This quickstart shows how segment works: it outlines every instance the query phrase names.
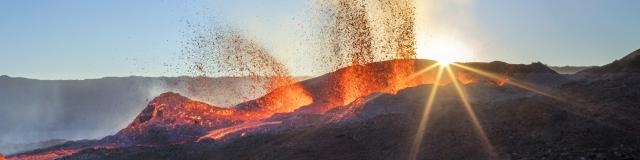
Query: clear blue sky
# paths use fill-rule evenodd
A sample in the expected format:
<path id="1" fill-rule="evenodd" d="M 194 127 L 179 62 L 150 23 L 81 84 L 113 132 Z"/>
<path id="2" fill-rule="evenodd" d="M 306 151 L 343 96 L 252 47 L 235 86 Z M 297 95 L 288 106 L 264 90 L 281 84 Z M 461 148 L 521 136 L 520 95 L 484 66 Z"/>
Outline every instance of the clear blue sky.
<path id="1" fill-rule="evenodd" d="M 302 53 L 305 45 L 286 46 L 286 44 L 300 44 L 302 30 L 294 25 L 310 21 L 308 2 L 297 0 L 265 1 L 261 0 L 227 1 L 220 0 L 200 1 L 114 0 L 110 1 L 60 0 L 43 1 L 26 0 L 10 0 L 0 2 L 0 75 L 45 79 L 78 79 L 117 76 L 139 75 L 146 76 L 171 76 L 188 74 L 175 66 L 183 65 L 180 52 L 191 28 L 187 26 L 187 21 L 198 24 L 207 24 L 209 19 L 214 18 L 220 23 L 229 23 L 252 35 L 287 64 L 293 65 L 297 74 L 305 74 L 304 63 L 300 67 L 296 60 L 314 53 Z M 430 7 L 438 25 L 454 29 L 457 35 L 470 42 L 474 48 L 474 60 L 482 61 L 499 60 L 515 63 L 527 63 L 538 61 L 553 65 L 602 65 L 621 57 L 640 47 L 640 1 L 634 0 L 538 0 L 534 1 L 514 0 L 457 0 L 465 5 L 450 4 L 444 0 L 430 0 L 438 4 Z"/>

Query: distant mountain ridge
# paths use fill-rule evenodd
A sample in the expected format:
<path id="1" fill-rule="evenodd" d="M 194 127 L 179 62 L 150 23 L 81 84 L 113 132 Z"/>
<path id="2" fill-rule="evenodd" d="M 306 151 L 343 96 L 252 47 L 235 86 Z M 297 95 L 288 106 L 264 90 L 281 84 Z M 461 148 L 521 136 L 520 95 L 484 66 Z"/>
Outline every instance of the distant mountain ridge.
<path id="1" fill-rule="evenodd" d="M 586 69 L 598 67 L 599 66 L 550 66 L 548 67 L 555 71 L 561 74 L 573 74 L 577 73 Z"/>

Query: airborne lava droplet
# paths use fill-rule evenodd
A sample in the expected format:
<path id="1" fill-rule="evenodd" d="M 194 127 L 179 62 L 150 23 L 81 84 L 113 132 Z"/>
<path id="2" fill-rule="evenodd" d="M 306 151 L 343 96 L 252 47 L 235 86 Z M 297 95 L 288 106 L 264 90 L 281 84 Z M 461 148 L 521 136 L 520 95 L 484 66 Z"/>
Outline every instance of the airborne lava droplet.
<path id="1" fill-rule="evenodd" d="M 207 55 L 205 60 L 212 60 L 204 64 L 215 65 L 214 67 L 199 67 L 195 68 L 215 68 L 214 73 L 220 74 L 243 75 L 254 77 L 256 82 L 267 82 L 262 86 L 254 86 L 255 90 L 265 90 L 269 92 L 263 97 L 234 106 L 232 109 L 239 112 L 251 113 L 253 119 L 266 118 L 274 114 L 292 112 L 299 110 L 321 114 L 338 106 L 346 105 L 361 97 L 376 93 L 389 93 L 393 94 L 402 89 L 419 85 L 433 83 L 435 72 L 427 72 L 416 76 L 417 71 L 436 63 L 431 61 L 416 62 L 415 33 L 415 2 L 411 0 L 322 0 L 316 3 L 320 9 L 318 13 L 326 20 L 320 31 L 326 43 L 316 45 L 327 45 L 328 51 L 322 55 L 319 64 L 336 71 L 327 76 L 319 83 L 304 82 L 296 83 L 285 66 L 269 54 L 265 49 L 255 42 L 244 37 L 239 33 L 231 30 L 218 28 L 202 37 L 198 37 L 196 45 L 198 52 Z M 259 127 L 268 122 L 247 122 L 211 131 L 206 138 L 221 139 L 228 134 L 249 128 Z M 460 79 L 464 83 L 470 83 L 474 81 L 469 79 Z M 387 61 L 382 63 L 377 61 Z"/>

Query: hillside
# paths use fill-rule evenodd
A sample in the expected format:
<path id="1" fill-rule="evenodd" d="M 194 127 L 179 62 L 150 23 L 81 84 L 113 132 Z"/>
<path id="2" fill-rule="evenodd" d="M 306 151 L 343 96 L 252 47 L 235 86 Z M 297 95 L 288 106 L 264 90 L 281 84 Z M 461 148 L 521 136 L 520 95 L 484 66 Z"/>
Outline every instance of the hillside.
<path id="1" fill-rule="evenodd" d="M 640 71 L 640 48 L 624 57 L 609 64 L 599 67 L 592 68 L 581 71 L 580 74 L 607 74 L 605 73 L 614 74 L 637 73 L 639 73 Z"/>
<path id="2" fill-rule="evenodd" d="M 158 149 L 174 145 L 187 146 L 214 143 L 213 147 L 220 143 L 242 141 L 244 136 L 279 133 L 287 134 L 292 131 L 311 126 L 342 126 L 390 115 L 414 113 L 419 102 L 424 103 L 427 94 L 415 94 L 416 88 L 422 88 L 433 83 L 434 71 L 419 72 L 436 62 L 425 60 L 394 60 L 358 66 L 347 67 L 325 75 L 290 85 L 283 86 L 255 100 L 246 102 L 228 109 L 220 108 L 192 100 L 174 93 L 165 93 L 151 101 L 147 107 L 127 127 L 116 134 L 97 141 L 76 142 L 12 156 L 12 158 L 45 156 L 57 151 L 52 157 L 66 156 L 83 151 L 105 150 L 115 151 L 146 146 Z M 514 78 L 530 79 L 534 81 L 540 77 L 562 77 L 542 64 L 536 63 L 529 65 L 513 65 L 500 62 L 491 63 L 473 63 L 463 64 Z M 488 87 L 487 97 L 504 97 L 510 100 L 522 96 L 530 96 L 522 90 L 505 89 L 495 80 L 481 77 L 470 72 L 458 70 L 453 73 L 466 84 Z M 367 107 L 370 98 L 376 103 L 378 97 L 396 97 L 405 101 L 392 100 L 379 102 L 383 104 L 403 105 L 410 102 L 411 107 L 391 107 L 374 103 L 376 107 Z M 444 92 L 451 98 L 452 93 L 450 81 L 445 78 L 441 83 L 448 84 Z M 422 73 L 414 79 L 406 79 L 414 73 Z M 445 103 L 456 103 L 450 98 L 445 98 Z M 505 94 L 500 92 L 513 92 L 519 94 Z M 299 101 L 308 97 L 311 101 Z M 369 76 L 355 76 L 364 74 Z M 357 88 L 343 88 L 352 86 Z"/>

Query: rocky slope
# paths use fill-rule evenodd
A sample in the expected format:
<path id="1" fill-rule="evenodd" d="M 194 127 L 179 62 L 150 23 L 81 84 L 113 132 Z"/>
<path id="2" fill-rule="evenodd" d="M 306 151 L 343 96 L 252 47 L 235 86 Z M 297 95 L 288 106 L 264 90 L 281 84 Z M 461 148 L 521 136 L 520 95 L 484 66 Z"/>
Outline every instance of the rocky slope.
<path id="1" fill-rule="evenodd" d="M 442 87 L 439 98 L 434 105 L 420 154 L 420 159 L 613 159 L 631 159 L 640 157 L 640 137 L 637 133 L 614 127 L 576 113 L 565 110 L 570 104 L 547 97 L 531 94 L 515 88 L 502 88 L 491 85 L 473 84 L 467 87 L 470 97 L 506 97 L 497 99 L 474 98 L 471 103 L 492 146 L 485 145 L 451 85 Z M 245 136 L 229 142 L 209 141 L 159 146 L 137 146 L 114 149 L 91 149 L 85 150 L 64 159 L 406 159 L 415 134 L 415 129 L 423 111 L 425 99 L 421 97 L 431 89 L 431 85 L 423 85 L 406 89 L 395 95 L 385 94 L 365 103 L 352 113 L 353 121 L 336 121 L 295 127 L 276 132 L 264 132 Z"/>
<path id="2" fill-rule="evenodd" d="M 395 60 L 345 68 L 332 73 L 277 89 L 261 98 L 243 103 L 231 108 L 220 108 L 186 98 L 174 93 L 165 93 L 153 100 L 131 124 L 117 134 L 98 141 L 77 142 L 12 156 L 10 158 L 49 154 L 53 151 L 72 150 L 66 154 L 58 154 L 55 158 L 67 156 L 63 159 L 391 159 L 406 158 L 427 98 L 433 82 L 435 69 L 412 81 L 406 79 L 415 73 L 435 63 L 431 61 Z M 454 67 L 454 73 L 464 84 L 474 109 L 491 145 L 486 144 L 462 104 L 453 86 L 444 79 L 436 100 L 419 157 L 433 159 L 576 159 L 584 158 L 593 159 L 638 158 L 639 133 L 637 128 L 639 112 L 632 110 L 640 98 L 634 91 L 640 90 L 640 85 L 630 85 L 627 91 L 615 95 L 583 94 L 590 91 L 589 83 L 559 75 L 539 62 L 529 65 L 514 65 L 501 62 L 486 63 L 468 63 L 464 65 L 498 74 L 505 78 L 528 82 L 533 86 L 541 86 L 549 93 L 545 96 L 514 86 L 500 84 L 498 80 L 488 78 Z M 608 84 L 616 86 L 626 83 L 639 84 L 630 80 Z M 626 106 L 615 101 L 624 97 Z"/>
<path id="3" fill-rule="evenodd" d="M 610 73 L 608 74 L 616 73 L 620 74 L 631 73 L 639 73 L 640 71 L 640 49 L 639 49 L 635 51 L 622 58 L 604 66 L 587 69 L 578 73 L 583 74 L 599 74 Z"/>

